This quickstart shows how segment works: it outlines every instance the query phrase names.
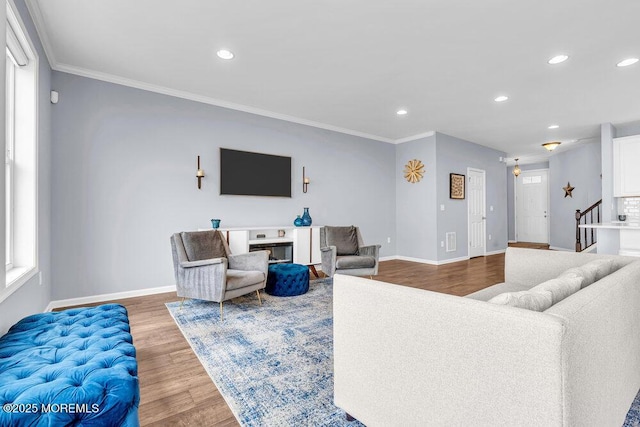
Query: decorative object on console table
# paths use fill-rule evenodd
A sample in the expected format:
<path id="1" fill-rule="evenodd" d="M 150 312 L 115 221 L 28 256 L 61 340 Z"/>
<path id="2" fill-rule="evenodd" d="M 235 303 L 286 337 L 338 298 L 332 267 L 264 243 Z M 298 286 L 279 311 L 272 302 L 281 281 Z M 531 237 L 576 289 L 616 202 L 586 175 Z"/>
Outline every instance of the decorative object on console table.
<path id="1" fill-rule="evenodd" d="M 197 175 L 196 173 L 198 189 L 201 189 L 201 181 L 204 176 L 205 176 L 204 171 L 200 166 L 200 157 L 198 154 L 197 159 Z"/>
<path id="2" fill-rule="evenodd" d="M 220 226 L 221 219 L 211 219 L 212 228 L 214 229 L 218 229 Z"/>
<path id="3" fill-rule="evenodd" d="M 302 219 L 302 225 L 305 226 L 311 226 L 312 222 L 312 219 L 309 213 L 309 208 L 307 207 L 304 208 L 304 212 L 301 219 Z"/>
<path id="4" fill-rule="evenodd" d="M 301 227 L 303 224 L 302 217 L 301 219 L 300 215 L 297 215 L 297 216 L 293 223 L 296 227 Z"/>
<path id="5" fill-rule="evenodd" d="M 460 174 L 450 173 L 450 199 L 465 199 L 465 175 Z"/>

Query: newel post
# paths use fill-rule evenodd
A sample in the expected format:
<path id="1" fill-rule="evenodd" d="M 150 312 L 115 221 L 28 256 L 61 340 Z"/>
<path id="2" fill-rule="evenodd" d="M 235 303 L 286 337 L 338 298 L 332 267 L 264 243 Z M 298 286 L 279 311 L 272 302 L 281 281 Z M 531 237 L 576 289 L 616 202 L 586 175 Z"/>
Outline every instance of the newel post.
<path id="1" fill-rule="evenodd" d="M 580 237 L 580 231 L 579 227 L 581 216 L 581 212 L 578 208 L 575 213 L 576 225 L 576 241 L 575 248 L 576 252 L 580 252 L 582 251 Z"/>

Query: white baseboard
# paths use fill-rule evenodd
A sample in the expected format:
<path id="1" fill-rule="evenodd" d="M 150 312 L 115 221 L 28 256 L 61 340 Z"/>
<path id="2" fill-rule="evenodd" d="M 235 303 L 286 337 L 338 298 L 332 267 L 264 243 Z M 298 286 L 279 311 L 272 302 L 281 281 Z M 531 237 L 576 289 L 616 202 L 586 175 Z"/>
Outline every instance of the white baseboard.
<path id="1" fill-rule="evenodd" d="M 453 263 L 462 261 L 466 261 L 470 259 L 469 255 L 464 257 L 462 257 L 445 260 L 439 261 L 437 261 L 437 265 L 441 265 Z"/>
<path id="2" fill-rule="evenodd" d="M 575 249 L 571 249 L 563 248 L 555 246 L 549 246 L 549 249 L 552 250 L 560 251 L 575 252 Z"/>
<path id="3" fill-rule="evenodd" d="M 381 257 L 380 256 L 379 261 L 387 261 L 399 259 L 395 256 L 387 256 L 385 257 Z"/>
<path id="4" fill-rule="evenodd" d="M 403 256 L 395 255 L 397 256 L 389 257 L 385 257 L 388 258 L 398 260 L 407 261 L 426 264 L 433 265 L 437 265 L 437 261 L 430 260 L 418 258 Z"/>
<path id="5" fill-rule="evenodd" d="M 152 288 L 114 293 L 97 295 L 91 296 L 52 301 L 48 304 L 44 311 L 49 312 L 53 309 L 57 308 L 73 306 L 92 303 L 122 299 L 143 296 L 176 291 L 176 285 L 162 287 Z"/>
<path id="6" fill-rule="evenodd" d="M 508 243 L 517 243 L 517 240 L 508 240 Z"/>
<path id="7" fill-rule="evenodd" d="M 500 250 L 499 250 L 487 252 L 486 253 L 485 255 L 487 256 L 501 254 L 506 252 L 506 249 L 502 249 Z"/>

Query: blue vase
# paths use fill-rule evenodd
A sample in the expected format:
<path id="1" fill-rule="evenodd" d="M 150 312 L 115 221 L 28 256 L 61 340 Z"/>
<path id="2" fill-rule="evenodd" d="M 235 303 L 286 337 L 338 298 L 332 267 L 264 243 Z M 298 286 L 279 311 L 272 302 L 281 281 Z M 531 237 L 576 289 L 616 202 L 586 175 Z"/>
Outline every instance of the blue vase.
<path id="1" fill-rule="evenodd" d="M 293 224 L 297 227 L 301 227 L 303 225 L 303 221 L 299 214 L 295 220 L 294 220 Z"/>
<path id="2" fill-rule="evenodd" d="M 211 219 L 212 228 L 214 229 L 218 229 L 220 225 L 221 220 L 219 219 Z"/>
<path id="3" fill-rule="evenodd" d="M 304 208 L 304 212 L 301 219 L 302 219 L 302 225 L 305 226 L 310 226 L 312 223 L 312 219 L 310 215 L 309 214 L 309 209 L 310 208 L 306 207 Z"/>

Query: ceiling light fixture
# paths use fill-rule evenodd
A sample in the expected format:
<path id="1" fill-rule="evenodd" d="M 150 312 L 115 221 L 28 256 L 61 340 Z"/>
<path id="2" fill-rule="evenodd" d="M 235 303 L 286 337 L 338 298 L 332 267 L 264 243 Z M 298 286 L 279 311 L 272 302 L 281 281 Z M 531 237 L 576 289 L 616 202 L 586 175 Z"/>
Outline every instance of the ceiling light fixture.
<path id="1" fill-rule="evenodd" d="M 513 174 L 516 178 L 520 175 L 521 171 L 521 170 L 518 164 L 518 158 L 515 158 L 515 164 L 514 168 L 512 172 Z"/>
<path id="2" fill-rule="evenodd" d="M 396 114 L 401 116 L 404 115 L 408 114 L 408 111 L 404 109 L 399 109 L 396 113 Z"/>
<path id="3" fill-rule="evenodd" d="M 558 129 L 559 127 L 559 125 L 554 125 L 556 124 L 548 126 L 548 129 Z"/>
<path id="4" fill-rule="evenodd" d="M 222 59 L 227 60 L 233 59 L 235 55 L 230 51 L 226 49 L 222 49 L 217 51 L 217 56 Z"/>
<path id="5" fill-rule="evenodd" d="M 553 65 L 561 63 L 567 60 L 570 57 L 567 55 L 562 54 L 555 56 L 548 60 L 548 64 L 549 64 Z"/>
<path id="6" fill-rule="evenodd" d="M 637 58 L 627 58 L 617 63 L 617 67 L 624 67 L 632 65 L 638 62 L 640 60 Z"/>
<path id="7" fill-rule="evenodd" d="M 496 102 L 503 102 L 509 99 L 507 96 L 502 95 L 497 97 L 493 100 Z"/>
<path id="8" fill-rule="evenodd" d="M 562 143 L 558 141 L 553 141 L 555 142 L 550 142 L 542 144 L 542 145 L 545 149 L 549 151 L 553 151 L 556 148 Z"/>

